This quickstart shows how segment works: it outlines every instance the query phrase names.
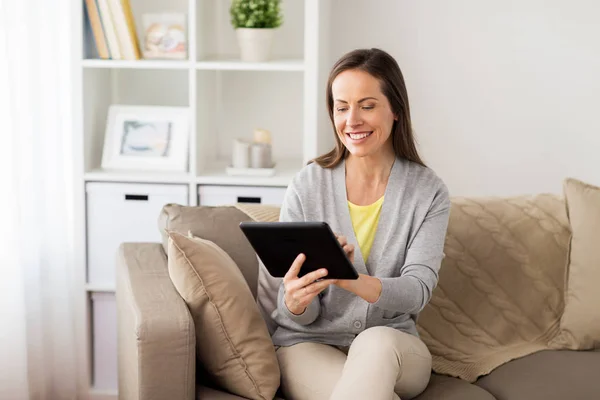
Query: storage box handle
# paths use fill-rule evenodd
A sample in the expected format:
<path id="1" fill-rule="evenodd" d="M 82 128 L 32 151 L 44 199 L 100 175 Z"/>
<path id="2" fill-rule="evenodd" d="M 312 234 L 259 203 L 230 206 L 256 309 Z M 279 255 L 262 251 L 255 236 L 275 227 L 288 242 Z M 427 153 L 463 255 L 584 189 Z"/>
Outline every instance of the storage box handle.
<path id="1" fill-rule="evenodd" d="M 149 197 L 148 195 L 139 195 L 129 194 L 125 194 L 125 200 L 144 201 L 148 201 Z"/>
<path id="2" fill-rule="evenodd" d="M 237 202 L 240 203 L 256 203 L 260 204 L 261 202 L 261 198 L 259 197 L 237 197 Z"/>

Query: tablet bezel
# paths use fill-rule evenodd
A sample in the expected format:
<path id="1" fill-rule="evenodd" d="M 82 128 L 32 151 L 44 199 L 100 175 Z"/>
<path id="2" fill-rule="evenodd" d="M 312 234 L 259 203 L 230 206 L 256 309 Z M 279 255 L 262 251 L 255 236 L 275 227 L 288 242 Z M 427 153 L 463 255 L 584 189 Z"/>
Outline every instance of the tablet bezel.
<path id="1" fill-rule="evenodd" d="M 330 227 L 326 222 L 262 222 L 249 221 L 240 223 L 240 228 L 271 276 L 278 278 L 283 278 L 300 252 L 305 254 L 306 258 L 298 274 L 298 278 L 321 268 L 326 268 L 329 274 L 322 279 L 358 279 L 359 275 L 355 268 L 346 255 Z M 279 253 L 271 249 L 280 249 Z"/>

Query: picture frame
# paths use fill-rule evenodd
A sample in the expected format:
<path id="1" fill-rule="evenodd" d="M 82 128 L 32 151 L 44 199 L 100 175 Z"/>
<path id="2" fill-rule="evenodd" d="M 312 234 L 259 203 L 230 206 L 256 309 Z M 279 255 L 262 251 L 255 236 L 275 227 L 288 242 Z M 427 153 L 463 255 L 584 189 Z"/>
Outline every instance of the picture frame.
<path id="1" fill-rule="evenodd" d="M 145 106 L 117 105 L 110 105 L 107 118 L 101 167 L 106 170 L 151 171 L 188 172 L 189 132 L 189 111 L 187 107 Z"/>
<path id="2" fill-rule="evenodd" d="M 144 59 L 160 59 L 183 60 L 188 59 L 187 20 L 186 14 L 178 13 L 144 13 L 142 16 L 143 36 L 142 45 L 142 54 Z"/>

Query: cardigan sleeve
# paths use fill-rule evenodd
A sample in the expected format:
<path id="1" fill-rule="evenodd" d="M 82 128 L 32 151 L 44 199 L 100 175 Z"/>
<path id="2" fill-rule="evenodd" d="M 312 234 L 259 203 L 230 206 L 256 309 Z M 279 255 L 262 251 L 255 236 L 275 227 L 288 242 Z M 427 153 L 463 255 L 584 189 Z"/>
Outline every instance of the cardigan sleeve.
<path id="1" fill-rule="evenodd" d="M 413 237 L 407 248 L 404 264 L 399 277 L 379 278 L 382 285 L 380 297 L 373 305 L 385 310 L 414 314 L 419 313 L 431 299 L 432 293 L 437 284 L 439 271 L 444 254 L 444 245 L 449 219 L 450 207 L 449 192 L 444 184 L 436 191 L 428 211 Z"/>
<path id="2" fill-rule="evenodd" d="M 316 320 L 320 313 L 320 303 L 319 296 L 315 296 L 304 312 L 298 315 L 292 313 L 287 307 L 284 300 L 285 296 L 285 288 L 282 280 L 280 284 L 277 299 L 278 306 L 272 317 L 278 324 L 283 325 L 290 321 L 300 325 L 306 325 L 310 324 Z M 291 184 L 286 192 L 280 214 L 280 222 L 303 222 L 305 220 L 300 199 L 294 184 Z"/>

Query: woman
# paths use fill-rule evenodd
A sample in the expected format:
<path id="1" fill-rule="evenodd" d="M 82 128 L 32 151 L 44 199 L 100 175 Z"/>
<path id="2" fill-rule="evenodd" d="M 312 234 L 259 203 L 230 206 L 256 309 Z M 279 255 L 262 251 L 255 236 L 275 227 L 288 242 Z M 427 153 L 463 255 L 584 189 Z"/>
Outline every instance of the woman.
<path id="1" fill-rule="evenodd" d="M 424 390 L 430 378 L 431 356 L 425 344 L 419 339 L 415 324 L 417 316 L 430 299 L 438 278 L 449 215 L 449 195 L 445 184 L 421 160 L 417 152 L 411 126 L 408 98 L 402 74 L 396 62 L 389 54 L 377 49 L 352 51 L 341 58 L 332 69 L 327 86 L 327 102 L 335 133 L 336 148 L 302 169 L 288 188 L 281 212 L 281 221 L 325 221 L 339 234 L 338 239 L 359 273 L 358 280 L 327 280 L 325 269 L 297 278 L 305 256 L 300 254 L 279 286 L 276 308 L 270 314 L 277 325 L 272 337 L 281 368 L 283 394 L 290 399 L 406 399 L 414 397 Z"/>

